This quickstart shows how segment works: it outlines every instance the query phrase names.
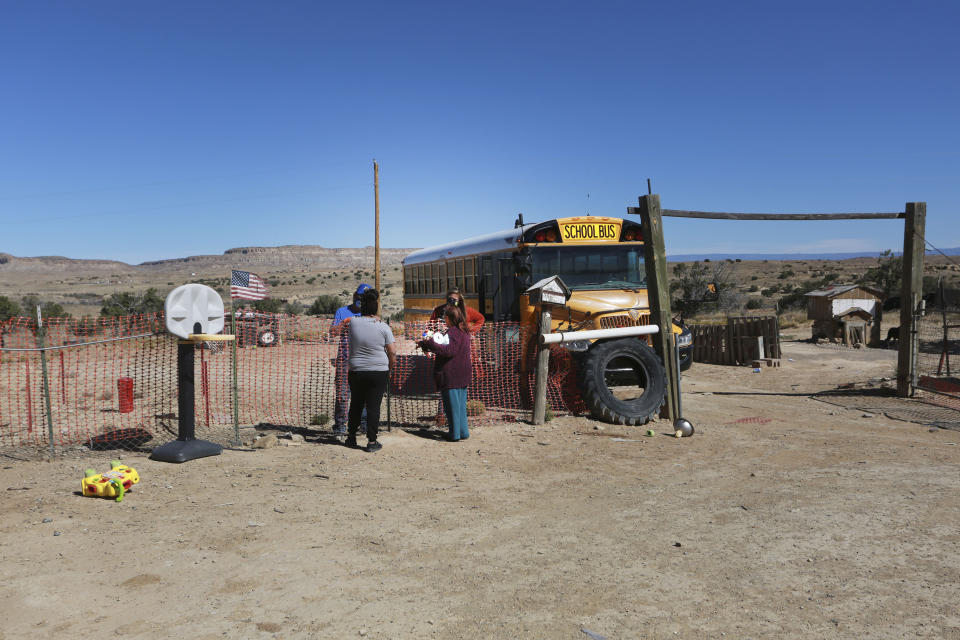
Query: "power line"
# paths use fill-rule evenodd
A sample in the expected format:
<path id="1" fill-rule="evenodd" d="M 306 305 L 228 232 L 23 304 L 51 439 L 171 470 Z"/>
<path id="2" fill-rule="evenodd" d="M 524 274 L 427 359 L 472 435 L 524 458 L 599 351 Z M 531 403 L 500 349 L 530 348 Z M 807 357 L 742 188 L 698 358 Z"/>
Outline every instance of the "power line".
<path id="1" fill-rule="evenodd" d="M 960 266 L 957 262 L 956 262 L 949 256 L 942 251 L 924 238 L 921 238 L 926 245 L 947 259 L 947 261 L 956 266 Z"/>

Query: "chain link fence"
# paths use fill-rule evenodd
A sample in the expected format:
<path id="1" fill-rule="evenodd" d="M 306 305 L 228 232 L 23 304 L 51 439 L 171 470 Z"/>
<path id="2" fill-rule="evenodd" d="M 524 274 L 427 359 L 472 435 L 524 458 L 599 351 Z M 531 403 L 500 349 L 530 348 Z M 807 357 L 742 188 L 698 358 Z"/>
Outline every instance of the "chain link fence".
<path id="1" fill-rule="evenodd" d="M 925 392 L 922 397 L 933 399 L 942 396 L 938 402 L 950 404 L 954 400 L 960 402 L 960 290 L 947 288 L 941 283 L 935 296 L 928 297 L 925 311 L 918 321 L 916 368 L 917 374 L 917 388 Z"/>

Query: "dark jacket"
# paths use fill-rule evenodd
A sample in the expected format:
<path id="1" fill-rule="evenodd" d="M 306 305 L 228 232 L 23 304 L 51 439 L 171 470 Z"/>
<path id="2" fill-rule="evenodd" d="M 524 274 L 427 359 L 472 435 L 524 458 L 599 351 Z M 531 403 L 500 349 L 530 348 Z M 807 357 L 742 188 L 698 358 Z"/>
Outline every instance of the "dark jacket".
<path id="1" fill-rule="evenodd" d="M 431 340 L 423 342 L 424 347 L 435 352 L 434 377 L 438 389 L 455 389 L 469 386 L 471 379 L 471 362 L 470 358 L 471 340 L 470 335 L 456 327 L 450 327 L 447 332 L 449 339 L 449 345 L 439 345 Z"/>

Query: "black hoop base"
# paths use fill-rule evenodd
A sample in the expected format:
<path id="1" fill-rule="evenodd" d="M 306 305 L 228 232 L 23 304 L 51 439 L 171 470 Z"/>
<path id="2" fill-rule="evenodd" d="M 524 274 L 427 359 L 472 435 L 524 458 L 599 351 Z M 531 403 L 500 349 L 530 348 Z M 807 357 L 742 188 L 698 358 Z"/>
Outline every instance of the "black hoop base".
<path id="1" fill-rule="evenodd" d="M 208 441 L 194 439 L 182 440 L 178 439 L 154 448 L 149 456 L 151 460 L 175 463 L 181 463 L 199 458 L 222 454 L 222 446 Z"/>
<path id="2" fill-rule="evenodd" d="M 151 452 L 150 459 L 158 461 L 180 463 L 199 458 L 222 454 L 222 445 L 195 438 L 194 401 L 195 392 L 194 379 L 194 344 L 190 342 L 178 344 L 178 439 L 157 447 Z"/>

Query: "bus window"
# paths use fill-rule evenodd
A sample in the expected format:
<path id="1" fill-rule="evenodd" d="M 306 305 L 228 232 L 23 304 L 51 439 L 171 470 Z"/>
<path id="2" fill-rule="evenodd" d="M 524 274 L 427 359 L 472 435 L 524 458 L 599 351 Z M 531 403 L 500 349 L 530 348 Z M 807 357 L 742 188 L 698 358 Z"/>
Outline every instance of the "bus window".
<path id="1" fill-rule="evenodd" d="M 467 258 L 465 261 L 465 292 L 471 294 L 476 293 L 475 278 L 475 258 Z"/>
<path id="2" fill-rule="evenodd" d="M 433 263 L 431 266 L 432 293 L 437 294 L 442 294 L 443 292 L 440 282 L 439 268 L 439 264 Z"/>

